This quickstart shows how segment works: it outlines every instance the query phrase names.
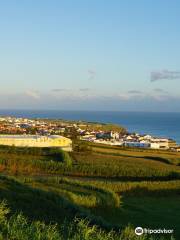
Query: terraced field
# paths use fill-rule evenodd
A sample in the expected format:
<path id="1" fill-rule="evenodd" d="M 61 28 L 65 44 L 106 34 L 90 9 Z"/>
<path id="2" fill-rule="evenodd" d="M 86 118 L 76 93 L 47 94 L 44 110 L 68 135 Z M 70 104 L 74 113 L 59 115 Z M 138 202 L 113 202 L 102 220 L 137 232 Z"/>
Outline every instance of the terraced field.
<path id="1" fill-rule="evenodd" d="M 31 221 L 33 228 L 36 221 L 40 221 L 46 230 L 49 228 L 52 236 L 52 224 L 57 224 L 54 233 L 56 232 L 56 237 L 52 238 L 36 238 L 39 239 L 65 239 L 69 240 L 84 239 L 119 239 L 123 240 L 130 239 L 171 239 L 172 235 L 144 235 L 140 237 L 136 236 L 133 229 L 138 226 L 145 228 L 161 228 L 174 229 L 174 237 L 178 240 L 180 237 L 179 218 L 180 214 L 180 186 L 179 167 L 178 163 L 180 154 L 164 152 L 153 152 L 151 157 L 151 151 L 146 152 L 108 148 L 96 146 L 91 152 L 75 152 L 71 153 L 72 165 L 67 167 L 63 161 L 58 162 L 58 158 L 42 154 L 34 156 L 30 154 L 18 155 L 13 160 L 17 167 L 16 176 L 12 175 L 10 162 L 14 153 L 0 153 L 6 161 L 1 161 L 1 173 L 5 176 L 0 176 L 0 202 L 5 199 L 11 210 L 10 216 L 17 217 L 14 214 L 22 212 L 24 221 Z M 40 159 L 41 165 L 34 164 L 36 159 Z M 8 214 L 6 222 L 11 220 Z M 168 157 L 172 154 L 173 161 Z M 31 166 L 31 171 L 25 171 Z M 170 162 L 162 161 L 162 159 L 168 160 Z M 32 231 L 26 226 L 28 232 Z M 74 232 L 77 232 L 76 238 Z M 7 229 L 6 233 L 10 234 Z M 57 168 L 54 167 L 56 163 Z M 0 207 L 3 206 L 1 202 Z"/>

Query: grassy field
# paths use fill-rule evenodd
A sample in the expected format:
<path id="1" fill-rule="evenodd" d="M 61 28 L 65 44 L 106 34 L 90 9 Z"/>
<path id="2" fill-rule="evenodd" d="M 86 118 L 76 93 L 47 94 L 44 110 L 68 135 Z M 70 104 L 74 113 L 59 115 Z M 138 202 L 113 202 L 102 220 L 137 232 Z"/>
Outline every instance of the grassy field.
<path id="1" fill-rule="evenodd" d="M 123 149 L 119 148 L 92 144 L 91 151 L 73 152 L 68 156 L 49 150 L 44 150 L 37 152 L 31 149 L 22 150 L 18 153 L 16 149 L 0 149 L 0 201 L 6 200 L 7 206 L 2 201 L 0 204 L 0 239 L 22 239 L 27 232 L 38 236 L 38 231 L 42 233 L 42 227 L 44 232 L 50 232 L 45 236 L 35 237 L 32 239 L 88 239 L 119 239 L 123 240 L 144 239 L 171 239 L 171 235 L 144 235 L 139 237 L 134 234 L 134 228 L 138 226 L 146 228 L 161 228 L 174 229 L 174 239 L 180 239 L 179 217 L 180 213 L 180 168 L 179 163 L 180 153 L 134 149 Z M 12 221 L 18 235 L 21 229 L 22 234 L 15 238 L 12 237 L 12 234 L 7 226 Z M 18 221 L 24 222 L 24 228 L 22 229 L 16 225 Z M 10 214 L 4 214 L 3 212 L 9 211 L 10 207 Z M 37 229 L 32 233 L 32 228 Z M 76 235 L 73 233 L 76 228 Z"/>
<path id="2" fill-rule="evenodd" d="M 77 161 L 75 162 L 77 163 L 71 171 L 72 175 L 87 176 L 97 177 L 114 178 L 123 180 L 151 179 L 180 179 L 180 170 L 179 166 L 172 165 L 155 160 L 144 158 L 135 157 L 131 156 L 131 157 L 109 155 L 101 153 L 93 153 L 88 155 L 80 153 L 77 153 L 73 155 Z"/>
<path id="3" fill-rule="evenodd" d="M 113 146 L 105 146 L 101 144 L 95 144 L 91 143 L 93 149 L 93 153 L 94 152 L 113 155 L 117 156 L 128 157 L 134 157 L 141 158 L 158 161 L 171 164 L 178 165 L 180 164 L 180 153 L 178 152 L 173 152 L 162 150 L 143 149 L 131 148 L 125 148 L 121 147 L 121 150 L 119 147 Z"/>

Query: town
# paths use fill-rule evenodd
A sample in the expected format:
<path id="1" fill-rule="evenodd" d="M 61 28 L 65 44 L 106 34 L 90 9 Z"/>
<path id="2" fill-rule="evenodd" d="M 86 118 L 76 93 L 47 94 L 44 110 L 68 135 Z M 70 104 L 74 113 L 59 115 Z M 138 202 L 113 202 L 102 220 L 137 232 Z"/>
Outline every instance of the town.
<path id="1" fill-rule="evenodd" d="M 73 139 L 79 139 L 84 141 L 93 142 L 98 144 L 102 144 L 127 147 L 142 148 L 161 149 L 175 151 L 180 151 L 180 147 L 173 139 L 156 137 L 148 134 L 143 135 L 138 133 L 128 133 L 126 129 L 119 127 L 114 128 L 113 126 L 107 124 L 93 123 L 78 121 L 53 120 L 47 119 L 32 119 L 12 117 L 0 117 L 0 132 L 1 136 L 14 135 L 14 137 L 21 135 L 25 136 L 29 135 L 42 136 L 53 136 L 58 135 Z"/>

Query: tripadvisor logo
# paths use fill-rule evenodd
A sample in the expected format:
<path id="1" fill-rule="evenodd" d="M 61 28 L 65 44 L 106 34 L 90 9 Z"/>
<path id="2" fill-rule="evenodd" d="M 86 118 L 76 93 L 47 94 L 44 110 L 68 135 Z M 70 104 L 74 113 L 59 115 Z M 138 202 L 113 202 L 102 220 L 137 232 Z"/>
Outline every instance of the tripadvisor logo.
<path id="1" fill-rule="evenodd" d="M 166 228 L 160 229 L 154 229 L 144 228 L 144 229 L 141 227 L 136 227 L 135 230 L 135 234 L 140 236 L 141 235 L 144 233 L 147 234 L 171 234 L 175 231 L 172 229 L 164 229 Z"/>
<path id="2" fill-rule="evenodd" d="M 143 234 L 143 228 L 141 227 L 136 227 L 135 230 L 135 234 L 140 236 L 141 235 Z"/>

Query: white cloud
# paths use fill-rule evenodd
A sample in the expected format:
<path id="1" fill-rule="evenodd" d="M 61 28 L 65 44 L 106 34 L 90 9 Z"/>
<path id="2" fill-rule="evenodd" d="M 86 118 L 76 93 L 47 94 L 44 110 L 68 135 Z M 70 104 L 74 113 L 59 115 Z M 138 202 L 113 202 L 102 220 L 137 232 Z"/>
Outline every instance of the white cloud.
<path id="1" fill-rule="evenodd" d="M 145 92 L 134 90 L 129 91 L 125 92 L 105 93 L 104 93 L 100 91 L 94 90 L 87 88 L 78 89 L 74 90 L 69 89 L 68 91 L 62 91 L 50 92 L 49 95 L 53 100 L 53 98 L 59 100 L 68 100 L 66 101 L 74 100 L 78 101 L 79 100 L 103 100 L 101 101 L 109 99 L 110 101 L 114 100 L 115 101 L 121 101 L 126 102 L 135 100 L 137 101 L 141 101 L 149 99 L 149 100 L 162 101 L 166 101 L 166 100 L 174 98 L 179 99 L 180 97 L 180 96 L 172 96 L 166 92 L 164 91 L 159 91 Z"/>
<path id="2" fill-rule="evenodd" d="M 32 90 L 27 90 L 25 93 L 25 95 L 34 99 L 38 99 L 36 100 L 40 99 L 40 93 L 38 91 Z"/>
<path id="3" fill-rule="evenodd" d="M 0 108 L 5 108 L 14 109 L 18 108 L 25 109 L 65 109 L 70 110 L 74 109 L 93 110 L 112 110 L 110 109 L 119 110 L 145 110 L 165 110 L 163 111 L 174 109 L 175 111 L 178 107 L 180 102 L 180 96 L 172 96 L 171 94 L 167 94 L 160 91 L 155 91 L 141 92 L 141 94 L 137 94 L 130 92 L 124 92 L 104 93 L 92 90 L 87 91 L 81 91 L 78 89 L 74 90 L 70 90 L 63 92 L 55 92 L 51 91 L 45 92 L 40 92 L 33 90 L 28 90 L 23 93 L 0 93 Z"/>
<path id="4" fill-rule="evenodd" d="M 155 71 L 151 72 L 151 82 L 162 80 L 167 80 L 180 79 L 180 71 L 174 71 L 166 70 L 163 70 L 159 71 Z"/>

